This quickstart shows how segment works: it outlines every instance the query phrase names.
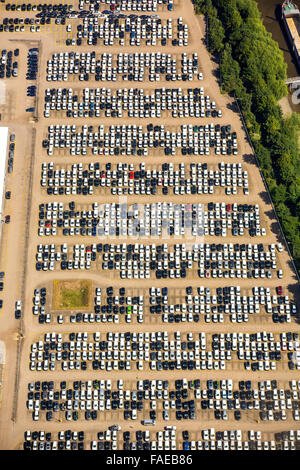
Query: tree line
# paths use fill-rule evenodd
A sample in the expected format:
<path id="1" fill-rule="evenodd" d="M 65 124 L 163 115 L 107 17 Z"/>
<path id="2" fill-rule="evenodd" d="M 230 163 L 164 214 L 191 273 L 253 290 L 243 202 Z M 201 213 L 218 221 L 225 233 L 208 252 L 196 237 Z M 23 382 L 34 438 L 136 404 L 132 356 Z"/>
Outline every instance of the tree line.
<path id="1" fill-rule="evenodd" d="M 221 86 L 223 92 L 235 95 L 241 108 L 250 137 L 254 146 L 255 152 L 269 189 L 276 211 L 293 254 L 298 271 L 300 272 L 300 168 L 299 143 L 300 115 L 295 113 L 288 117 L 284 117 L 278 101 L 288 93 L 285 82 L 287 75 L 287 66 L 279 46 L 265 28 L 256 2 L 252 0 L 194 0 L 196 14 L 206 14 L 207 26 L 207 43 L 209 51 L 214 55 L 219 57 L 220 65 Z"/>

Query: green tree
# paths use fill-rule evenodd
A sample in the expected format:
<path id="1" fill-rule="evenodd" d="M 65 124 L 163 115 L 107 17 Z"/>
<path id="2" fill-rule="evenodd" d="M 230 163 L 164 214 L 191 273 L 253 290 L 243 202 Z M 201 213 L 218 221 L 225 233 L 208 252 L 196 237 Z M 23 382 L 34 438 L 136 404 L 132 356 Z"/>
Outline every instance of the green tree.
<path id="1" fill-rule="evenodd" d="M 293 167 L 291 163 L 291 158 L 290 154 L 285 152 L 278 158 L 277 163 L 278 168 L 280 177 L 283 182 L 291 182 L 294 176 L 294 171 Z"/>
<path id="2" fill-rule="evenodd" d="M 257 4 L 254 0 L 196 0 L 196 4 L 205 12 L 210 26 L 209 31 L 210 50 L 213 54 L 220 55 L 220 69 L 222 80 L 222 89 L 226 92 L 234 94 L 243 113 L 246 126 L 255 146 L 256 155 L 265 177 L 279 217 L 287 237 L 294 245 L 295 260 L 300 271 L 300 165 L 299 144 L 300 114 L 293 113 L 290 118 L 284 118 L 278 100 L 287 94 L 287 88 L 285 83 L 287 66 L 284 61 L 283 54 L 278 45 L 265 28 Z"/>
<path id="3" fill-rule="evenodd" d="M 228 93 L 235 91 L 237 87 L 241 86 L 240 76 L 240 68 L 238 62 L 233 59 L 232 55 L 231 46 L 227 43 L 225 46 L 223 51 L 221 55 L 220 68 L 221 75 L 222 79 L 222 89 Z"/>
<path id="4" fill-rule="evenodd" d="M 224 30 L 221 22 L 218 18 L 214 13 L 215 12 L 210 12 L 207 17 L 208 23 L 208 30 L 209 46 L 209 50 L 213 53 L 215 54 L 220 53 L 224 46 Z"/>
<path id="5" fill-rule="evenodd" d="M 284 213 L 283 208 L 284 207 L 283 203 L 286 199 L 286 187 L 282 184 L 280 184 L 275 186 L 270 190 L 271 196 L 273 200 L 276 205 L 279 204 L 281 208 L 281 209 Z"/>

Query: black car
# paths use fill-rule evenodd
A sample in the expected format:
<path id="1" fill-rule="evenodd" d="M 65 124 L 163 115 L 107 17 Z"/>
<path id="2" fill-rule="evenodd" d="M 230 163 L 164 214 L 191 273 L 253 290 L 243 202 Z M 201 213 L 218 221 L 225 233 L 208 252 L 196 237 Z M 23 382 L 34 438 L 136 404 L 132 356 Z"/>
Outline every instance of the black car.
<path id="1" fill-rule="evenodd" d="M 15 317 L 16 319 L 20 319 L 21 317 L 21 311 L 22 310 L 19 309 L 15 310 Z"/>
<path id="2" fill-rule="evenodd" d="M 265 411 L 261 411 L 260 414 L 260 418 L 262 421 L 266 421 L 267 417 L 267 415 Z"/>

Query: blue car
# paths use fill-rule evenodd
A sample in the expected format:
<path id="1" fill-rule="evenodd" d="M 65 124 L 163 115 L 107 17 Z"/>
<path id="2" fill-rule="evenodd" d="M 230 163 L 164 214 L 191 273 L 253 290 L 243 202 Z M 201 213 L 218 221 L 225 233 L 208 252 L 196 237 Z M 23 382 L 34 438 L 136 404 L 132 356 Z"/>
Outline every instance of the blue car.
<path id="1" fill-rule="evenodd" d="M 183 446 L 184 450 L 189 450 L 190 448 L 190 446 L 188 441 L 184 442 Z"/>

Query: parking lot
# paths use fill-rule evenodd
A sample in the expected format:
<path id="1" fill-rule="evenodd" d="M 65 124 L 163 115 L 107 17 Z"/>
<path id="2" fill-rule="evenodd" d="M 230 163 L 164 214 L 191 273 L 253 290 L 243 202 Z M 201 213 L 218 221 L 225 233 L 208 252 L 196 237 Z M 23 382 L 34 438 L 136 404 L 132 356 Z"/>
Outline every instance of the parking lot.
<path id="1" fill-rule="evenodd" d="M 163 149 L 165 156 L 175 156 L 180 148 L 182 156 L 203 155 L 208 156 L 212 154 L 225 156 L 238 155 L 237 133 L 231 131 L 231 125 L 223 126 L 212 124 L 203 126 L 182 125 L 178 130 L 178 127 L 167 128 L 151 124 L 145 128 L 136 125 L 128 126 L 112 126 L 105 128 L 102 124 L 96 129 L 92 126 L 83 125 L 81 129 L 74 125 L 60 126 L 49 126 L 47 137 L 42 141 L 43 148 L 47 148 L 47 155 L 65 155 L 65 149 L 69 149 L 70 155 L 88 155 L 91 151 L 92 155 L 115 156 L 129 156 L 133 155 L 144 156 L 161 153 Z M 242 166 L 238 164 L 226 166 L 227 177 L 232 175 L 228 168 L 237 170 L 239 174 Z M 225 164 L 220 164 L 220 171 L 225 171 Z"/>
<path id="2" fill-rule="evenodd" d="M 51 82 L 72 81 L 106 81 L 110 82 L 125 81 L 130 81 L 141 82 L 149 80 L 151 82 L 163 80 L 170 81 L 190 81 L 203 79 L 203 73 L 200 72 L 199 61 L 197 54 L 193 54 L 189 56 L 185 53 L 181 54 L 149 53 L 121 53 L 114 55 L 108 53 L 96 54 L 96 50 L 88 53 L 71 52 L 55 54 L 47 61 L 47 81 Z"/>
<path id="3" fill-rule="evenodd" d="M 89 0 L 79 0 L 79 4 L 78 7 L 80 11 L 87 7 L 91 11 L 97 12 L 103 7 L 105 7 L 112 11 L 135 11 L 139 12 L 150 11 L 156 12 L 157 11 L 163 11 L 167 9 L 171 12 L 175 8 L 178 3 L 178 0 L 95 0 L 94 2 Z"/>
<path id="4" fill-rule="evenodd" d="M 136 203 L 131 205 L 125 204 L 97 204 L 79 206 L 72 202 L 65 206 L 63 202 L 40 204 L 39 211 L 39 227 L 38 232 L 39 236 L 79 236 L 118 237 L 147 238 L 151 237 L 164 239 L 170 237 L 175 238 L 184 235 L 188 239 L 192 237 L 215 236 L 241 236 L 248 234 L 252 237 L 266 235 L 266 228 L 262 227 L 259 206 L 237 204 L 215 203 L 211 202 L 206 205 L 202 204 L 177 204 L 162 202 L 141 205 Z"/>
<path id="5" fill-rule="evenodd" d="M 129 195 L 150 195 L 162 194 L 166 197 L 168 194 L 179 195 L 193 194 L 195 198 L 199 195 L 211 194 L 222 195 L 249 194 L 249 183 L 248 174 L 240 167 L 222 162 L 217 167 L 212 165 L 191 163 L 192 164 L 181 163 L 177 165 L 170 163 L 147 165 L 143 162 L 137 165 L 124 163 L 114 164 L 109 163 L 100 165 L 99 162 L 89 164 L 77 163 L 70 165 L 60 165 L 44 162 L 41 169 L 41 186 L 48 195 L 91 195 L 96 194 Z"/>
<path id="6" fill-rule="evenodd" d="M 271 204 L 246 136 L 234 100 L 219 92 L 216 63 L 212 62 L 203 43 L 205 23 L 194 15 L 191 1 L 72 1 L 52 1 L 41 7 L 20 1 L 0 3 L 0 35 L 6 52 L 20 50 L 10 63 L 18 62 L 18 76 L 0 79 L 5 86 L 5 102 L 0 102 L 1 123 L 10 128 L 13 169 L 7 180 L 10 197 L 4 201 L 12 220 L 4 225 L 0 272 L 5 271 L 0 339 L 6 342 L 7 361 L 3 368 L 2 405 L 0 411 L 0 448 L 124 450 L 298 450 L 299 441 L 299 286 Z M 81 292 L 80 282 L 89 284 L 87 298 Z"/>
<path id="7" fill-rule="evenodd" d="M 188 46 L 189 42 L 189 34 L 188 25 L 184 23 L 182 17 L 178 17 L 176 22 L 171 18 L 163 20 L 155 15 L 118 15 L 118 17 L 95 17 L 85 18 L 80 21 L 74 23 L 77 30 L 75 38 L 66 42 L 67 46 L 73 45 L 108 46 L 129 46 L 133 47 L 148 46 L 155 46 L 162 47 L 166 46 L 181 47 Z"/>
<path id="8" fill-rule="evenodd" d="M 171 426 L 164 430 L 156 431 L 139 429 L 135 432 L 129 431 L 120 432 L 109 429 L 93 433 L 81 431 L 62 431 L 47 433 L 43 430 L 35 431 L 31 433 L 29 429 L 24 437 L 23 448 L 35 450 L 109 450 L 231 450 L 265 450 L 278 450 L 299 450 L 299 431 L 284 431 L 275 433 L 255 431 L 251 429 L 244 431 L 237 429 L 226 429 L 222 431 L 218 431 L 214 428 L 203 429 L 196 432 L 191 432 L 187 430 L 180 432 Z"/>
<path id="9" fill-rule="evenodd" d="M 72 245 L 65 243 L 61 245 L 40 243 L 37 247 L 35 257 L 37 262 L 35 266 L 37 271 L 74 270 L 110 271 L 110 278 L 133 279 L 171 279 L 190 278 L 196 275 L 200 278 L 236 278 L 253 279 L 264 278 L 271 279 L 275 277 L 282 279 L 283 272 L 277 264 L 277 257 L 275 245 L 266 247 L 263 243 L 242 245 L 238 243 L 221 244 L 209 243 L 192 244 L 196 237 L 192 236 L 190 246 L 183 244 L 156 244 L 146 245 L 137 243 L 133 244 L 117 244 L 101 243 L 89 245 L 81 244 Z"/>
<path id="10" fill-rule="evenodd" d="M 103 339 L 99 331 L 92 335 L 85 332 L 65 334 L 47 333 L 42 341 L 41 337 L 31 345 L 30 361 L 29 367 L 31 371 L 45 372 L 82 370 L 104 370 L 108 372 L 127 370 L 151 371 L 198 370 L 241 370 L 257 371 L 296 370 L 300 369 L 298 333 L 284 333 L 276 334 L 263 332 L 253 333 L 216 333 L 207 335 L 203 333 L 189 333 L 181 335 L 180 331 L 170 334 L 164 330 L 154 332 L 125 332 L 107 333 Z"/>
<path id="11" fill-rule="evenodd" d="M 120 118 L 124 117 L 133 118 L 165 118 L 169 116 L 173 118 L 186 118 L 190 117 L 194 118 L 222 118 L 222 110 L 217 108 L 217 103 L 211 101 L 209 95 L 205 95 L 203 88 L 186 89 L 176 88 L 169 89 L 163 88 L 157 88 L 153 91 L 145 89 L 135 88 L 112 89 L 111 88 L 86 88 L 80 90 L 69 88 L 46 88 L 45 95 L 44 118 L 51 118 L 65 117 L 70 118 L 96 118 L 105 117 Z"/>
<path id="12" fill-rule="evenodd" d="M 212 289 L 208 287 L 201 286 L 196 289 L 189 286 L 185 289 L 150 287 L 149 290 L 123 287 L 115 289 L 111 286 L 105 288 L 99 286 L 94 288 L 93 305 L 90 310 L 86 307 L 81 311 L 72 312 L 72 308 L 59 309 L 56 304 L 53 292 L 53 283 L 49 283 L 47 288 L 45 286 L 34 289 L 32 312 L 41 324 L 46 323 L 91 323 L 139 323 L 152 324 L 171 323 L 236 323 L 243 324 L 292 323 L 292 317 L 297 316 L 297 307 L 293 299 L 284 294 L 282 286 L 277 286 L 275 290 L 258 286 L 248 289 L 237 286 L 230 286 Z"/>
<path id="13" fill-rule="evenodd" d="M 299 421 L 299 390 L 300 384 L 295 381 L 279 385 L 276 380 L 261 382 L 242 381 L 234 384 L 232 380 L 204 381 L 202 387 L 199 379 L 189 381 L 184 378 L 171 383 L 167 380 L 140 380 L 136 384 L 120 379 L 114 383 L 110 379 L 102 380 L 75 381 L 70 383 L 63 381 L 57 383 L 52 381 L 32 382 L 28 384 L 28 395 L 26 405 L 29 413 L 34 421 L 51 421 L 58 418 L 61 422 L 66 421 L 98 420 L 108 422 L 114 417 L 120 421 L 135 420 L 151 420 L 155 421 L 161 417 L 165 421 L 196 420 L 206 421 L 221 420 L 226 421 L 233 415 L 235 421 L 249 421 L 253 420 L 272 421 L 285 421 L 289 418 Z"/>

